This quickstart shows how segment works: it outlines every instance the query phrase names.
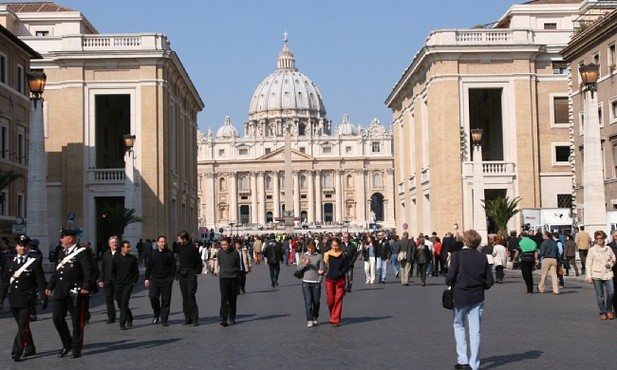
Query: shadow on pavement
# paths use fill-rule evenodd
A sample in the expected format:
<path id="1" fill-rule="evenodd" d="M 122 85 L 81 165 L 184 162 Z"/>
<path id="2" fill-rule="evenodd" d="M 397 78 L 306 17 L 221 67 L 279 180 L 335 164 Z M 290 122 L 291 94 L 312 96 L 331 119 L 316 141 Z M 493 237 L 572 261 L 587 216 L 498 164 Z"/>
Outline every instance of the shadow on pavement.
<path id="1" fill-rule="evenodd" d="M 106 342 L 92 343 L 84 346 L 85 353 L 89 355 L 100 353 L 104 353 L 117 350 L 136 349 L 144 349 L 162 346 L 182 340 L 182 338 L 170 338 L 172 339 L 153 340 L 141 341 L 123 340 L 111 342 Z"/>
<path id="2" fill-rule="evenodd" d="M 392 316 L 374 316 L 372 317 L 367 316 L 363 317 L 345 317 L 341 319 L 343 325 L 351 325 L 360 323 L 364 323 L 372 321 L 381 320 L 392 318 Z"/>
<path id="3" fill-rule="evenodd" d="M 534 359 L 538 359 L 543 353 L 542 351 L 538 350 L 533 350 L 522 353 L 516 354 L 511 354 L 499 356 L 494 356 L 482 359 L 482 368 L 487 369 L 496 368 L 508 364 L 521 361 Z"/>
<path id="4" fill-rule="evenodd" d="M 270 315 L 260 316 L 247 320 L 244 319 L 247 317 L 253 317 L 257 315 L 253 314 L 246 314 L 244 315 L 237 315 L 236 319 L 238 320 L 242 320 L 244 322 L 249 322 L 266 320 L 277 319 L 284 317 L 291 316 L 290 314 L 276 314 Z"/>

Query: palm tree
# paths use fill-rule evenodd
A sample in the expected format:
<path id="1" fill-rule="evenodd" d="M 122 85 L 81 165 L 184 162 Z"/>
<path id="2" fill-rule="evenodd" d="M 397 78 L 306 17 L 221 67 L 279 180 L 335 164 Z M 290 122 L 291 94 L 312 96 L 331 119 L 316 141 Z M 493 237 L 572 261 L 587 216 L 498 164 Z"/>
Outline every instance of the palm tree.
<path id="1" fill-rule="evenodd" d="M 23 175 L 19 173 L 17 173 L 13 170 L 8 170 L 10 171 L 5 171 L 0 173 L 0 190 L 1 190 L 5 188 L 9 185 L 16 179 L 22 177 L 23 177 Z M 0 203 L 3 203 L 5 200 L 5 195 L 4 193 L 0 193 Z"/>
<path id="2" fill-rule="evenodd" d="M 108 205 L 100 209 L 100 220 L 104 235 L 115 235 L 122 239 L 122 235 L 126 227 L 130 224 L 139 222 L 143 222 L 143 219 L 135 215 L 135 209 L 127 209 L 121 204 L 116 204 L 112 206 Z"/>
<path id="3" fill-rule="evenodd" d="M 489 217 L 494 221 L 498 229 L 498 234 L 507 237 L 508 233 L 508 229 L 507 225 L 510 219 L 518 213 L 520 209 L 517 209 L 520 198 L 519 196 L 511 200 L 506 196 L 502 198 L 501 196 L 487 201 L 481 200 L 487 215 Z"/>

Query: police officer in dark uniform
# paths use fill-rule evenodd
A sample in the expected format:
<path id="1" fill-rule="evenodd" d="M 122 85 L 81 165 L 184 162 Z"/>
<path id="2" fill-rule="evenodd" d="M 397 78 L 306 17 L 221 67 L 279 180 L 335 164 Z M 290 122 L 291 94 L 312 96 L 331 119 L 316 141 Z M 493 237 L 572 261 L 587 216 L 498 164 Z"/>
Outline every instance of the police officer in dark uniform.
<path id="1" fill-rule="evenodd" d="M 30 356 L 36 354 L 36 350 L 33 341 L 30 329 L 30 317 L 32 305 L 36 302 L 37 292 L 37 288 L 43 290 L 46 284 L 42 264 L 42 259 L 32 257 L 28 255 L 30 238 L 22 234 L 18 239 L 16 249 L 17 255 L 12 259 L 7 262 L 0 284 L 0 302 L 2 302 L 8 293 L 12 313 L 17 323 L 18 331 L 14 341 L 11 354 L 14 361 L 20 361 L 23 356 Z"/>
<path id="2" fill-rule="evenodd" d="M 190 235 L 186 231 L 182 231 L 177 234 L 177 244 L 174 251 L 178 254 L 179 265 L 178 270 L 179 285 L 182 297 L 183 312 L 185 316 L 185 320 L 184 325 L 190 325 L 199 326 L 198 319 L 199 313 L 195 295 L 197 290 L 197 276 L 202 272 L 203 264 L 198 250 L 190 240 Z"/>
<path id="3" fill-rule="evenodd" d="M 54 325 L 60 336 L 63 347 L 58 353 L 58 357 L 65 357 L 72 350 L 71 358 L 80 358 L 83 345 L 83 333 L 85 322 L 84 314 L 85 308 L 83 296 L 89 294 L 92 277 L 92 268 L 91 259 L 86 248 L 81 247 L 77 245 L 76 231 L 71 229 L 62 229 L 61 234 L 61 242 L 62 248 L 59 252 L 56 267 L 47 286 L 46 295 L 51 296 L 54 303 L 52 313 Z M 72 337 L 65 319 L 67 312 L 71 315 L 72 326 Z"/>

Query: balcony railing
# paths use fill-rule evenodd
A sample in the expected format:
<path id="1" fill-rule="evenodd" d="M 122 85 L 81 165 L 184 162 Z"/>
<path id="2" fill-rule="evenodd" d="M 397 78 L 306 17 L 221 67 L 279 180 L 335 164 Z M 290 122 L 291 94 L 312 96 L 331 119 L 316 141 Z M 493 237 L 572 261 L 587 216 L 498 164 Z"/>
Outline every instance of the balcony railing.
<path id="1" fill-rule="evenodd" d="M 489 45 L 493 44 L 508 45 L 556 44 L 568 42 L 572 33 L 572 29 L 546 30 L 508 29 L 463 29 L 461 30 L 437 30 L 432 32 L 427 39 L 427 46 L 452 45 L 462 46 L 477 45 Z"/>
<path id="2" fill-rule="evenodd" d="M 505 176 L 509 177 L 513 177 L 515 174 L 515 165 L 513 162 L 497 161 L 483 161 L 482 166 L 484 176 L 491 177 Z M 473 162 L 464 162 L 464 171 L 463 175 L 466 177 L 470 177 L 473 176 Z"/>
<path id="3" fill-rule="evenodd" d="M 123 184 L 125 181 L 125 169 L 90 169 L 88 172 L 88 183 L 93 184 Z"/>

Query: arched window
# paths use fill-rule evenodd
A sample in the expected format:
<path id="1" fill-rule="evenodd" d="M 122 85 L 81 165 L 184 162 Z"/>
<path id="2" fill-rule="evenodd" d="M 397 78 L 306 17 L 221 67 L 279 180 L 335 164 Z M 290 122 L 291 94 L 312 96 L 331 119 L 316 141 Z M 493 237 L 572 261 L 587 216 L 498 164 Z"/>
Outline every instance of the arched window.
<path id="1" fill-rule="evenodd" d="M 382 177 L 380 172 L 375 172 L 373 175 L 373 186 L 377 188 L 381 188 L 383 186 L 382 181 Z"/>
<path id="2" fill-rule="evenodd" d="M 221 177 L 219 180 L 219 191 L 226 191 L 226 179 Z"/>

